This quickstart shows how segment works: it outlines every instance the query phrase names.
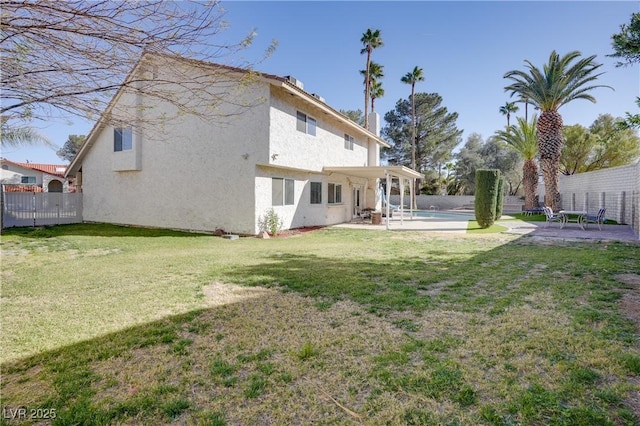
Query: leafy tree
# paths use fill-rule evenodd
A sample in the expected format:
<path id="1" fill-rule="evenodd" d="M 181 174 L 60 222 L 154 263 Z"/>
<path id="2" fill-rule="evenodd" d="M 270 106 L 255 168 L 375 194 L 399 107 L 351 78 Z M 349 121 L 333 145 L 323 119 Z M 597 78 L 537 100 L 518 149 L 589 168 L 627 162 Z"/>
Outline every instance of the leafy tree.
<path id="1" fill-rule="evenodd" d="M 520 155 L 524 161 L 522 171 L 524 192 L 525 196 L 525 209 L 532 209 L 537 207 L 538 167 L 535 159 L 537 155 L 537 137 L 536 132 L 537 118 L 534 114 L 531 123 L 520 117 L 517 118 L 518 126 L 513 125 L 505 131 L 496 131 L 496 138 L 505 142 L 511 148 Z"/>
<path id="2" fill-rule="evenodd" d="M 484 143 L 482 136 L 477 133 L 471 133 L 468 137 L 464 145 L 455 155 L 456 160 L 454 169 L 458 184 L 458 193 L 462 195 L 474 195 L 476 183 L 475 184 L 476 170 L 485 168 L 485 160 L 481 154 L 481 150 Z"/>
<path id="3" fill-rule="evenodd" d="M 514 102 L 506 102 L 505 105 L 500 107 L 499 110 L 500 113 L 506 116 L 507 122 L 507 128 L 509 128 L 510 124 L 510 119 L 511 113 L 513 113 L 517 112 L 519 108 L 518 107 Z"/>
<path id="4" fill-rule="evenodd" d="M 485 167 L 492 169 L 498 169 L 507 186 L 508 193 L 513 196 L 519 191 L 522 181 L 522 161 L 518 153 L 509 148 L 507 144 L 494 136 L 488 138 L 480 150 L 480 154 L 484 161 Z"/>
<path id="5" fill-rule="evenodd" d="M 82 145 L 86 137 L 85 135 L 69 135 L 67 140 L 61 149 L 59 149 L 56 153 L 57 156 L 64 160 L 71 162 Z"/>
<path id="6" fill-rule="evenodd" d="M 563 122 L 558 110 L 562 105 L 577 99 L 584 99 L 595 103 L 595 98 L 588 92 L 599 87 L 610 87 L 592 84 L 602 73 L 594 73 L 602 66 L 594 61 L 595 55 L 580 59 L 581 53 L 575 50 L 561 57 L 553 50 L 548 61 L 541 70 L 529 61 L 525 61 L 526 67 L 528 71 L 514 70 L 507 72 L 503 77 L 513 81 L 504 88 L 514 94 L 518 94 L 521 98 L 525 97 L 541 111 L 537 126 L 538 147 L 541 167 L 545 183 L 545 204 L 553 209 L 557 209 L 560 199 L 558 188 L 558 180 L 559 160 L 563 143 Z"/>
<path id="7" fill-rule="evenodd" d="M 634 64 L 640 62 L 640 13 L 633 13 L 629 24 L 622 24 L 620 33 L 612 35 L 612 45 L 615 53 L 606 56 L 617 58 L 621 58 L 625 61 L 618 62 L 615 66 L 625 66 Z"/>
<path id="8" fill-rule="evenodd" d="M 640 139 L 632 129 L 619 129 L 616 120 L 609 113 L 599 116 L 588 129 L 580 125 L 566 126 L 563 130 L 565 141 L 560 159 L 560 170 L 562 174 L 568 175 L 630 164 L 640 157 Z"/>
<path id="9" fill-rule="evenodd" d="M 413 160 L 413 149 L 415 145 L 416 166 L 415 170 L 423 173 L 429 170 L 436 170 L 440 177 L 446 163 L 451 160 L 453 150 L 460 141 L 461 131 L 456 128 L 457 113 L 449 113 L 446 107 L 442 106 L 442 97 L 436 93 L 416 93 L 414 97 L 416 114 L 416 126 L 413 126 L 412 111 L 412 105 L 409 100 L 401 99 L 396 103 L 395 109 L 386 113 L 384 117 L 387 124 L 382 130 L 382 134 L 390 144 L 391 148 L 383 150 L 384 157 L 390 164 L 409 165 Z"/>
<path id="10" fill-rule="evenodd" d="M 454 157 L 456 161 L 454 168 L 457 181 L 455 187 L 460 195 L 473 195 L 476 187 L 476 170 L 481 169 L 498 169 L 508 185 L 508 193 L 515 196 L 519 191 L 522 178 L 521 172 L 522 164 L 518 153 L 509 148 L 507 144 L 496 137 L 489 137 L 485 142 L 480 134 L 472 133 L 467 139 L 466 143 Z"/>
<path id="11" fill-rule="evenodd" d="M 190 63 L 219 81 L 230 82 L 233 75 L 226 69 L 211 69 L 208 63 L 224 56 L 232 56 L 251 44 L 254 32 L 236 44 L 221 45 L 217 36 L 224 28 L 223 13 L 217 1 L 203 2 L 179 2 L 160 0 L 132 1 L 67 1 L 31 0 L 26 1 L 2 2 L 0 46 L 2 74 L 0 78 L 2 86 L 0 113 L 5 121 L 2 128 L 18 130 L 28 127 L 33 120 L 51 121 L 51 117 L 64 113 L 87 119 L 94 119 L 104 111 L 115 93 L 122 88 L 125 93 L 142 93 L 146 98 L 171 102 L 181 114 L 195 112 L 194 106 L 210 105 L 205 116 L 209 120 L 218 116 L 220 109 L 214 107 L 224 102 L 222 97 L 188 73 L 182 73 L 178 67 L 156 78 L 154 69 L 143 70 L 143 53 L 160 58 L 182 56 L 208 61 L 207 66 L 196 61 Z M 114 124 L 120 118 L 114 115 L 103 117 L 105 124 Z M 250 68 L 251 63 L 237 63 L 237 67 Z M 138 64 L 140 73 L 129 74 Z M 273 44 L 266 53 L 273 51 Z"/>
<path id="12" fill-rule="evenodd" d="M 626 114 L 626 118 L 617 122 L 617 126 L 620 130 L 631 129 L 636 129 L 640 128 L 640 114 L 632 114 L 628 112 Z M 636 97 L 636 104 L 640 109 L 640 97 Z"/>
<path id="13" fill-rule="evenodd" d="M 364 46 L 360 53 L 367 55 L 365 71 L 366 70 L 367 74 L 365 77 L 365 88 L 364 111 L 364 127 L 368 129 L 368 108 L 370 92 L 370 83 L 371 83 L 369 74 L 372 50 L 383 46 L 383 43 L 380 30 L 372 30 L 369 28 L 362 36 L 360 41 Z"/>
<path id="14" fill-rule="evenodd" d="M 358 109 L 359 110 L 340 110 L 341 113 L 345 115 L 353 121 L 358 124 L 363 125 L 364 123 L 364 118 L 363 113 L 362 111 Z"/>

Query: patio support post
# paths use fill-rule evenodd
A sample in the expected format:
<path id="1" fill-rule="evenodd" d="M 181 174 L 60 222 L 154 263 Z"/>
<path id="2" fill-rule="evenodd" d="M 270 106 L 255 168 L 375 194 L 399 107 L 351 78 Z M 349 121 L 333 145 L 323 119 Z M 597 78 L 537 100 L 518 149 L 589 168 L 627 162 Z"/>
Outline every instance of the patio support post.
<path id="1" fill-rule="evenodd" d="M 389 230 L 389 226 L 390 224 L 389 222 L 390 208 L 389 204 L 391 187 L 391 176 L 388 171 L 385 170 L 386 180 L 386 229 Z"/>
<path id="2" fill-rule="evenodd" d="M 405 180 L 403 177 L 399 177 L 400 197 L 400 224 L 403 225 L 404 207 L 404 198 Z"/>
<path id="3" fill-rule="evenodd" d="M 410 215 L 412 221 L 413 219 L 415 206 L 414 205 L 414 192 L 415 178 L 414 178 L 410 180 L 409 190 L 410 188 Z"/>

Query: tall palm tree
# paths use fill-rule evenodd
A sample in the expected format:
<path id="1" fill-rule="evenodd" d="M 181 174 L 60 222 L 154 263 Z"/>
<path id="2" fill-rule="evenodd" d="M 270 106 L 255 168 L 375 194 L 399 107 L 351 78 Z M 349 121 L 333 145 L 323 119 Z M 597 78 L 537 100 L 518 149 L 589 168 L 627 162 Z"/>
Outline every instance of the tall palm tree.
<path id="1" fill-rule="evenodd" d="M 366 87 L 367 78 L 369 78 L 369 96 L 371 99 L 371 112 L 375 111 L 374 110 L 374 99 L 384 96 L 384 90 L 382 87 L 382 83 L 378 80 L 384 77 L 384 66 L 377 63 L 373 61 L 370 61 L 369 68 L 369 73 L 367 74 L 366 70 L 359 71 L 364 78 L 364 83 Z"/>
<path id="2" fill-rule="evenodd" d="M 385 92 L 383 87 L 382 86 L 382 82 L 375 80 L 376 81 L 372 81 L 370 89 L 371 107 L 371 112 L 375 112 L 375 105 L 374 107 L 375 99 L 376 99 L 384 96 Z"/>
<path id="3" fill-rule="evenodd" d="M 362 36 L 361 40 L 360 40 L 364 47 L 361 51 L 361 55 L 366 53 L 367 57 L 365 69 L 367 73 L 365 80 L 364 121 L 364 127 L 368 129 L 368 108 L 370 92 L 370 79 L 369 74 L 372 51 L 377 48 L 383 46 L 380 30 L 372 30 L 369 28 Z"/>
<path id="4" fill-rule="evenodd" d="M 401 78 L 402 83 L 411 84 L 411 97 L 412 119 L 412 132 L 411 149 L 412 147 L 411 156 L 411 165 L 412 169 L 416 170 L 416 111 L 414 95 L 415 95 L 415 84 L 420 81 L 424 81 L 423 69 L 415 66 L 413 70 Z"/>
<path id="5" fill-rule="evenodd" d="M 552 51 L 548 61 L 541 70 L 529 61 L 525 60 L 527 71 L 513 70 L 506 73 L 503 77 L 513 81 L 504 89 L 522 97 L 526 97 L 533 105 L 541 110 L 537 125 L 537 134 L 540 162 L 545 184 L 545 203 L 553 209 L 559 207 L 560 195 L 558 189 L 558 179 L 559 159 L 563 142 L 563 120 L 557 109 L 562 106 L 576 99 L 583 99 L 596 103 L 595 98 L 588 92 L 599 87 L 612 87 L 592 84 L 602 73 L 595 73 L 602 65 L 595 62 L 595 55 L 580 59 L 581 55 L 580 51 L 573 51 L 561 57 L 556 51 Z"/>
<path id="6" fill-rule="evenodd" d="M 499 107 L 499 112 L 506 116 L 507 120 L 507 126 L 505 127 L 509 128 L 510 126 L 510 117 L 511 113 L 513 113 L 517 112 L 519 108 L 518 107 L 515 103 L 516 102 L 506 102 L 504 106 Z"/>
<path id="7" fill-rule="evenodd" d="M 536 125 L 537 127 L 537 116 L 534 115 L 530 124 L 526 119 L 517 116 L 518 125 L 512 125 L 504 131 L 500 130 L 496 132 L 497 139 L 507 143 L 511 148 L 520 153 L 524 161 L 523 168 L 523 184 L 525 195 L 525 209 L 529 210 L 537 207 L 537 201 L 536 197 L 538 180 L 538 167 L 535 160 L 538 150 Z"/>

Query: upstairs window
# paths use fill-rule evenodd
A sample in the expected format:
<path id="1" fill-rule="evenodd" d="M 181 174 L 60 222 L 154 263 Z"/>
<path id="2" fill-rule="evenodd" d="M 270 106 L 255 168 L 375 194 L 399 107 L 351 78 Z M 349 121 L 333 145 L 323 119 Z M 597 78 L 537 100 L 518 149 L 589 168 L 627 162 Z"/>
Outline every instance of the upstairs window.
<path id="1" fill-rule="evenodd" d="M 344 148 L 348 150 L 352 150 L 353 152 L 354 146 L 354 138 L 351 136 L 347 134 L 344 134 Z"/>
<path id="2" fill-rule="evenodd" d="M 297 130 L 308 134 L 316 137 L 316 120 L 297 110 Z"/>
<path id="3" fill-rule="evenodd" d="M 294 205 L 294 180 L 290 179 L 276 178 L 272 178 L 272 206 L 290 205 Z"/>
<path id="4" fill-rule="evenodd" d="M 322 183 L 320 182 L 310 182 L 310 204 L 322 204 Z"/>
<path id="5" fill-rule="evenodd" d="M 331 204 L 341 204 L 342 202 L 342 186 L 341 184 L 337 184 L 329 183 L 328 186 L 328 203 Z"/>
<path id="6" fill-rule="evenodd" d="M 22 176 L 21 179 L 21 183 L 24 184 L 36 184 L 36 177 L 34 176 Z"/>
<path id="7" fill-rule="evenodd" d="M 121 128 L 114 128 L 114 152 L 124 151 L 128 150 L 132 150 L 132 131 L 131 127 L 125 127 Z"/>

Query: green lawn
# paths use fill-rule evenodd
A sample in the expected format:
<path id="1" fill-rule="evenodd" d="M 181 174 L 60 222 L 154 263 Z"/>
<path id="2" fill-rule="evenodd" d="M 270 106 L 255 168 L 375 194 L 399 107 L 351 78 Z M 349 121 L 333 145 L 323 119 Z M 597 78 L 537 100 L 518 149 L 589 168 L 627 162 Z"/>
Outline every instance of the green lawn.
<path id="1" fill-rule="evenodd" d="M 640 423 L 637 400 L 640 390 L 640 350 L 637 327 L 620 308 L 638 287 L 627 283 L 640 272 L 640 246 L 634 244 L 557 242 L 503 234 L 457 234 L 372 231 L 328 228 L 288 238 L 227 240 L 212 236 L 101 225 L 71 225 L 42 229 L 11 229 L 2 234 L 1 355 L 3 424 L 29 424 L 55 414 L 54 424 L 158 424 L 251 425 L 255 424 L 560 425 L 632 425 Z M 8 419 L 17 407 L 26 407 L 26 419 Z"/>

